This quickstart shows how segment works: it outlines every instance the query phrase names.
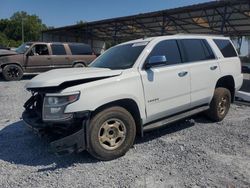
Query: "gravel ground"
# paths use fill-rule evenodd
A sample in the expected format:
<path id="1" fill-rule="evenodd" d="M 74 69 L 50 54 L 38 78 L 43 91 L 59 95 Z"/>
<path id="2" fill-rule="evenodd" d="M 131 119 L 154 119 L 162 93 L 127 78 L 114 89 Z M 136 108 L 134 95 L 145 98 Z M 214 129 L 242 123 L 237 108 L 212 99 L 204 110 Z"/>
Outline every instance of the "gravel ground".
<path id="1" fill-rule="evenodd" d="M 23 80 L 18 82 L 8 82 L 0 81 L 0 187 L 84 187 L 232 187 L 250 187 L 250 107 L 244 106 L 232 105 L 231 110 L 225 120 L 219 123 L 212 123 L 201 116 L 196 116 L 169 126 L 167 128 L 146 134 L 144 138 L 137 138 L 135 145 L 129 151 L 125 156 L 115 160 L 107 162 L 98 161 L 93 158 L 86 152 L 58 157 L 48 152 L 47 143 L 35 135 L 25 127 L 20 117 L 23 110 L 22 106 L 25 101 L 29 97 L 29 93 L 24 90 L 24 84 L 31 78 L 27 77 Z"/>

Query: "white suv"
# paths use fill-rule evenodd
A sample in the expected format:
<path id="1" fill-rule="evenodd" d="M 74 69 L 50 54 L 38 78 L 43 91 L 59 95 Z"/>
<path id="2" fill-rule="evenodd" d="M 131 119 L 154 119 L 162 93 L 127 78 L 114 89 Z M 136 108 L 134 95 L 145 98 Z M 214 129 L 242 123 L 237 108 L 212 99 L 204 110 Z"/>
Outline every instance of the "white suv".
<path id="1" fill-rule="evenodd" d="M 59 154 L 74 152 L 79 152 L 85 149 L 96 158 L 104 160 L 110 160 L 124 155 L 133 144 L 136 134 L 143 136 L 143 132 L 161 127 L 173 122 L 204 111 L 212 121 L 222 121 L 228 112 L 230 103 L 234 101 L 235 91 L 241 87 L 243 79 L 240 60 L 229 38 L 214 36 L 190 35 L 174 35 L 135 40 L 120 44 L 108 50 L 98 58 L 87 68 L 63 69 L 50 71 L 37 76 L 27 83 L 26 88 L 32 92 L 32 97 L 24 104 L 23 120 L 32 128 L 42 134 L 49 135 L 52 140 L 50 145 L 55 152 Z"/>

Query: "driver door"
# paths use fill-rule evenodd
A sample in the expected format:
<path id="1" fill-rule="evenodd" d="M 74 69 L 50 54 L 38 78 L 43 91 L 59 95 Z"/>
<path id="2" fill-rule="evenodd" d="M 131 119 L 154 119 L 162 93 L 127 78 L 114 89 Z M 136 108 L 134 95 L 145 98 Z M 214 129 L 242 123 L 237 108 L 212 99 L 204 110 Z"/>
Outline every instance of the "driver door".
<path id="1" fill-rule="evenodd" d="M 52 67 L 51 54 L 47 44 L 34 44 L 31 48 L 27 53 L 25 58 L 26 71 L 29 72 L 42 72 L 50 70 Z"/>
<path id="2" fill-rule="evenodd" d="M 180 54 L 176 40 L 167 40 L 159 42 L 154 48 L 147 58 L 146 63 L 148 62 L 150 57 L 165 56 L 167 61 L 165 65 L 157 66 L 146 69 L 141 70 L 141 75 L 145 94 L 145 98 L 146 110 L 148 122 L 152 121 L 186 110 L 190 108 L 190 89 L 191 91 L 190 82 L 190 69 L 188 64 L 182 64 L 182 62 Z"/>

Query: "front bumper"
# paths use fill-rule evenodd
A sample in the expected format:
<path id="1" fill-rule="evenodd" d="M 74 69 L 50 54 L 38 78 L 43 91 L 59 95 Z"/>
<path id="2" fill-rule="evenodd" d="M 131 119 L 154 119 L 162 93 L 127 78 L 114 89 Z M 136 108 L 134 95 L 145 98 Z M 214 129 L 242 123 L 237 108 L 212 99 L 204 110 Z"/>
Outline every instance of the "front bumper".
<path id="1" fill-rule="evenodd" d="M 50 124 L 51 123 L 45 123 L 37 116 L 36 116 L 34 111 L 30 110 L 25 110 L 22 115 L 23 120 L 28 127 L 32 129 L 35 133 L 39 134 L 39 135 L 47 137 L 48 141 L 49 141 L 50 149 L 53 153 L 55 153 L 59 155 L 67 154 L 75 152 L 77 153 L 82 151 L 85 150 L 86 146 L 85 133 L 86 135 L 86 125 L 88 121 L 88 117 L 89 117 L 88 113 L 82 113 L 80 117 L 78 113 L 78 118 L 71 119 L 70 121 L 69 121 L 57 123 L 54 122 Z"/>

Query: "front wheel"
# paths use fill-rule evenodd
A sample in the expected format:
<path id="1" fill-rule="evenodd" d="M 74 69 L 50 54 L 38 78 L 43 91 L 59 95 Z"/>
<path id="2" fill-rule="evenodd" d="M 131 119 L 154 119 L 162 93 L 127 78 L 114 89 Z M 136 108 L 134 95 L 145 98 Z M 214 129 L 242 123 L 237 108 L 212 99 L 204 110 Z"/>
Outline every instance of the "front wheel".
<path id="1" fill-rule="evenodd" d="M 119 157 L 124 155 L 129 149 L 133 145 L 136 133 L 136 129 L 135 122 L 131 114 L 125 109 L 121 107 L 112 107 L 104 110 L 96 114 L 91 120 L 89 129 L 88 142 L 89 146 L 87 150 L 92 155 L 97 158 L 101 160 L 111 160 Z"/>
<path id="2" fill-rule="evenodd" d="M 230 107 L 231 99 L 231 94 L 229 90 L 225 88 L 216 88 L 214 94 L 213 98 L 210 105 L 210 109 L 206 112 L 206 114 L 211 120 L 216 122 L 221 121 L 224 119 L 228 112 Z"/>
<path id="3" fill-rule="evenodd" d="M 9 64 L 11 65 L 7 65 L 3 68 L 2 73 L 5 80 L 10 81 L 16 81 L 21 79 L 23 75 L 23 71 L 21 67 L 17 65 L 13 64 Z"/>

